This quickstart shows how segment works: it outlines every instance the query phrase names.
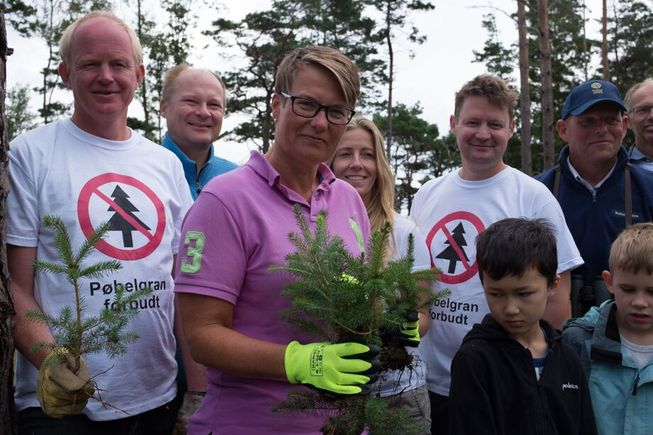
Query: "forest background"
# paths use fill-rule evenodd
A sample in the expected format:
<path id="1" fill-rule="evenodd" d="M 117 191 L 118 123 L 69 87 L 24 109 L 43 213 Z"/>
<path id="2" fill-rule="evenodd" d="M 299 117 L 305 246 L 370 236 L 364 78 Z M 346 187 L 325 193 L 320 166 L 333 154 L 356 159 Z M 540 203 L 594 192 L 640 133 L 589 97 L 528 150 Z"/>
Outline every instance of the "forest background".
<path id="1" fill-rule="evenodd" d="M 166 127 L 158 112 L 162 72 L 181 61 L 213 69 L 222 76 L 228 87 L 227 115 L 216 153 L 243 164 L 252 148 L 265 152 L 274 140 L 270 101 L 274 86 L 274 74 L 283 56 L 298 45 L 315 44 L 335 46 L 354 59 L 363 73 L 363 96 L 356 110 L 373 118 L 386 136 L 386 151 L 396 174 L 397 210 L 409 209 L 414 192 L 426 181 L 460 166 L 454 139 L 448 130 L 448 118 L 453 109 L 454 92 L 478 73 L 489 72 L 504 77 L 523 94 L 517 112 L 518 130 L 511 140 L 505 161 L 531 175 L 550 167 L 562 145 L 553 128 L 566 94 L 575 85 L 590 78 L 605 78 L 617 84 L 623 93 L 633 84 L 653 75 L 650 49 L 653 45 L 653 1 L 616 0 L 437 0 L 226 0 L 215 2 L 204 0 L 11 0 L 4 2 L 9 45 L 15 52 L 7 60 L 8 90 L 6 104 L 8 139 L 23 131 L 71 114 L 71 96 L 57 76 L 59 36 L 71 21 L 92 9 L 111 9 L 135 28 L 143 45 L 146 80 L 130 109 L 129 125 L 158 143 Z"/>
<path id="2" fill-rule="evenodd" d="M 91 9 L 109 8 L 136 28 L 145 51 L 146 79 L 130 109 L 129 125 L 157 142 L 165 129 L 158 113 L 162 73 L 171 66 L 185 61 L 215 70 L 225 79 L 229 92 L 225 127 L 218 144 L 218 155 L 229 149 L 235 150 L 236 162 L 243 163 L 250 149 L 267 150 L 274 138 L 270 104 L 276 70 L 285 53 L 298 46 L 315 43 L 337 47 L 357 62 L 363 73 L 363 97 L 356 110 L 373 118 L 385 134 L 388 155 L 396 173 L 397 210 L 406 211 L 417 188 L 425 181 L 458 167 L 460 163 L 454 139 L 448 132 L 448 118 L 453 109 L 454 92 L 480 72 L 498 73 L 522 92 L 517 113 L 518 131 L 511 139 L 505 161 L 531 175 L 551 166 L 562 144 L 553 129 L 566 95 L 574 85 L 594 77 L 613 81 L 623 93 L 635 83 L 653 75 L 651 57 L 653 42 L 653 1 L 627 0 L 219 0 L 6 0 L 0 3 L 0 84 L 7 78 L 6 123 L 0 123 L 0 229 L 4 227 L 5 203 L 8 187 L 6 138 L 70 114 L 72 97 L 62 86 L 56 72 L 59 59 L 57 43 L 65 26 Z M 13 311 L 4 242 L 0 236 L 0 434 L 15 434 L 15 414 L 13 404 Z"/>

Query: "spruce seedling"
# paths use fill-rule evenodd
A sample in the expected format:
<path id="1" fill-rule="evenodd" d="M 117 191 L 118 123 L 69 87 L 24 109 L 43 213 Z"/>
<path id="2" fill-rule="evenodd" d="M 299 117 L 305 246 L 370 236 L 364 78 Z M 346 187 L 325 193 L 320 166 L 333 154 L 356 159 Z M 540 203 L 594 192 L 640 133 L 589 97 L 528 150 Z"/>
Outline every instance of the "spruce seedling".
<path id="1" fill-rule="evenodd" d="M 445 293 L 433 295 L 430 288 L 421 284 L 437 280 L 439 275 L 435 269 L 412 273 L 414 241 L 409 239 L 409 255 L 398 260 L 385 261 L 392 226 L 387 224 L 371 236 L 366 253 L 353 257 L 341 238 L 329 235 L 326 213 L 318 213 L 314 231 L 310 229 L 300 206 L 296 204 L 294 211 L 300 232 L 288 235 L 296 251 L 286 255 L 286 265 L 272 268 L 293 275 L 296 279 L 285 288 L 282 294 L 291 301 L 291 306 L 281 313 L 291 323 L 321 339 L 334 343 L 354 341 L 368 345 L 384 345 L 381 354 L 382 370 L 411 368 L 412 359 L 403 346 L 381 338 L 381 331 L 399 332 L 409 311 L 428 306 Z M 409 422 L 404 413 L 388 410 L 383 401 L 374 397 L 334 395 L 322 392 L 290 393 L 288 400 L 280 404 L 276 409 L 285 412 L 310 412 L 329 417 L 323 431 L 330 434 L 360 434 L 366 426 L 376 434 L 391 433 L 398 427 L 405 427 L 404 433 L 411 433 Z"/>
<path id="2" fill-rule="evenodd" d="M 75 302 L 73 307 L 65 306 L 56 317 L 39 310 L 30 310 L 25 314 L 30 320 L 47 325 L 50 329 L 54 339 L 53 343 L 35 343 L 31 349 L 36 352 L 46 350 L 50 352 L 63 348 L 74 358 L 73 372 L 79 371 L 81 355 L 105 351 L 111 359 L 126 352 L 128 344 L 134 342 L 139 336 L 133 332 L 124 332 L 125 327 L 138 312 L 129 308 L 130 303 L 151 294 L 151 288 L 141 289 L 128 294 L 120 285 L 115 291 L 114 306 L 119 307 L 116 311 L 105 308 L 96 316 L 84 316 L 85 302 L 81 292 L 79 279 L 84 278 L 99 278 L 121 269 L 121 263 L 116 260 L 101 261 L 87 266 L 82 263 L 95 248 L 95 244 L 103 239 L 110 227 L 108 223 L 101 224 L 82 245 L 77 252 L 73 252 L 69 235 L 62 221 L 58 216 L 43 216 L 43 224 L 55 231 L 54 243 L 61 263 L 49 263 L 38 260 L 34 262 L 35 269 L 48 273 L 64 274 L 74 290 Z"/>

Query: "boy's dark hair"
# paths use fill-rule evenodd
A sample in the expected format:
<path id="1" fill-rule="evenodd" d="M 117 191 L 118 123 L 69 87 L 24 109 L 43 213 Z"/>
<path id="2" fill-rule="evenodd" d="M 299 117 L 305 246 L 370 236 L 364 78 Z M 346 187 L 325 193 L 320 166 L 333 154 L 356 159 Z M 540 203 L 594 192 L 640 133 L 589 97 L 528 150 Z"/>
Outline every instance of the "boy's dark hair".
<path id="1" fill-rule="evenodd" d="M 476 238 L 476 258 L 478 265 L 479 276 L 482 282 L 484 273 L 492 279 L 497 280 L 509 275 L 520 276 L 529 269 L 534 267 L 538 272 L 546 278 L 549 286 L 554 285 L 557 274 L 557 256 L 556 239 L 551 225 L 543 219 L 508 218 L 496 222 L 491 225 Z"/>

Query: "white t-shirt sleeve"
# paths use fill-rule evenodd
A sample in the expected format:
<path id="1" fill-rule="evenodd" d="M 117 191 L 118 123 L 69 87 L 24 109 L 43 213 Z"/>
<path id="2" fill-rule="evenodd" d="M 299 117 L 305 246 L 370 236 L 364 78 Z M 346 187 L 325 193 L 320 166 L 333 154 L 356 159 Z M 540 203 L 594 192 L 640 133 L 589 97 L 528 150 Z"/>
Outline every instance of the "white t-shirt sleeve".
<path id="1" fill-rule="evenodd" d="M 404 257 L 408 254 L 409 242 L 408 244 L 409 235 L 412 234 L 414 243 L 414 258 L 413 271 L 425 270 L 430 268 L 430 256 L 426 242 L 425 237 L 411 218 L 407 218 L 397 214 L 394 215 L 393 235 L 396 245 L 396 258 Z"/>
<path id="2" fill-rule="evenodd" d="M 8 244 L 27 247 L 37 247 L 40 223 L 36 186 L 33 176 L 33 165 L 27 157 L 27 145 L 23 134 L 11 142 L 9 156 L 9 192 L 7 200 L 7 229 L 6 240 Z"/>
<path id="3" fill-rule="evenodd" d="M 173 216 L 174 222 L 174 235 L 172 241 L 172 248 L 174 254 L 178 253 L 181 230 L 184 219 L 193 202 L 193 200 L 188 187 L 188 183 L 186 181 L 181 163 L 175 157 L 175 172 L 176 176 L 175 178 L 177 194 L 180 204 L 179 208 L 175 212 L 175 216 Z"/>
<path id="4" fill-rule="evenodd" d="M 572 235 L 568 228 L 562 211 L 557 201 L 553 200 L 548 202 L 540 209 L 535 217 L 545 219 L 553 225 L 555 230 L 555 235 L 557 240 L 558 260 L 558 273 L 569 271 L 583 264 L 584 262 L 575 243 Z"/>

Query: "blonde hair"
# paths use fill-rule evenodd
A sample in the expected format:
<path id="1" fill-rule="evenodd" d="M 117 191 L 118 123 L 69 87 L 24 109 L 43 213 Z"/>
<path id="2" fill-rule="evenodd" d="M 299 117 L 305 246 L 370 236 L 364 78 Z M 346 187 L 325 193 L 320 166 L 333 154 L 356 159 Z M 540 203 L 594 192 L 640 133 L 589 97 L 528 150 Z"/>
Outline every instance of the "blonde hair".
<path id="1" fill-rule="evenodd" d="M 369 202 L 366 206 L 372 230 L 375 231 L 381 229 L 386 222 L 393 223 L 394 217 L 394 205 L 395 193 L 394 176 L 391 169 L 385 154 L 383 136 L 379 129 L 373 121 L 362 116 L 355 116 L 346 127 L 346 131 L 351 131 L 357 129 L 361 129 L 371 134 L 374 151 L 376 168 L 377 172 L 375 181 L 370 194 Z"/>
<path id="2" fill-rule="evenodd" d="M 169 68 L 164 74 L 162 83 L 161 102 L 167 101 L 171 98 L 174 91 L 175 85 L 178 78 L 182 72 L 189 70 L 206 71 L 215 77 L 218 81 L 223 91 L 224 106 L 226 106 L 227 94 L 226 86 L 220 76 L 215 72 L 208 69 L 202 69 L 194 68 L 187 64 L 183 63 Z"/>
<path id="3" fill-rule="evenodd" d="M 632 97 L 634 93 L 644 86 L 649 85 L 653 85 L 653 79 L 648 78 L 632 86 L 627 92 L 624 97 L 624 104 L 629 111 L 633 109 L 632 102 Z"/>
<path id="4" fill-rule="evenodd" d="M 141 65 L 143 61 L 141 44 L 133 29 L 110 11 L 102 10 L 95 10 L 79 18 L 72 23 L 64 30 L 59 43 L 59 52 L 63 63 L 66 67 L 70 67 L 72 62 L 71 55 L 71 47 L 74 34 L 81 24 L 91 19 L 100 18 L 106 18 L 116 23 L 122 27 L 128 35 L 130 40 L 136 68 Z"/>
<path id="5" fill-rule="evenodd" d="M 635 224 L 625 229 L 617 238 L 613 243 L 610 250 L 609 263 L 610 271 L 620 270 L 635 273 L 640 271 L 644 271 L 648 274 L 653 274 L 653 223 L 648 222 Z"/>
<path id="6" fill-rule="evenodd" d="M 395 193 L 394 176 L 385 154 L 383 136 L 379 129 L 372 120 L 359 115 L 357 115 L 347 124 L 346 132 L 361 129 L 371 135 L 374 152 L 376 169 L 376 177 L 369 196 L 369 201 L 365 204 L 370 222 L 371 230 L 376 231 L 382 228 L 387 221 L 393 226 L 394 220 L 394 205 Z M 385 258 L 387 260 L 396 254 L 396 243 L 391 232 L 389 239 L 389 243 Z M 335 153 L 328 163 L 332 170 L 335 157 Z"/>
<path id="7" fill-rule="evenodd" d="M 289 93 L 293 82 L 297 72 L 302 65 L 313 65 L 328 71 L 337 82 L 347 105 L 351 110 L 354 106 L 360 94 L 360 82 L 359 71 L 355 64 L 346 56 L 337 49 L 321 46 L 311 46 L 296 49 L 289 53 L 282 61 L 279 66 L 275 79 L 275 92 L 278 93 L 284 92 Z"/>

